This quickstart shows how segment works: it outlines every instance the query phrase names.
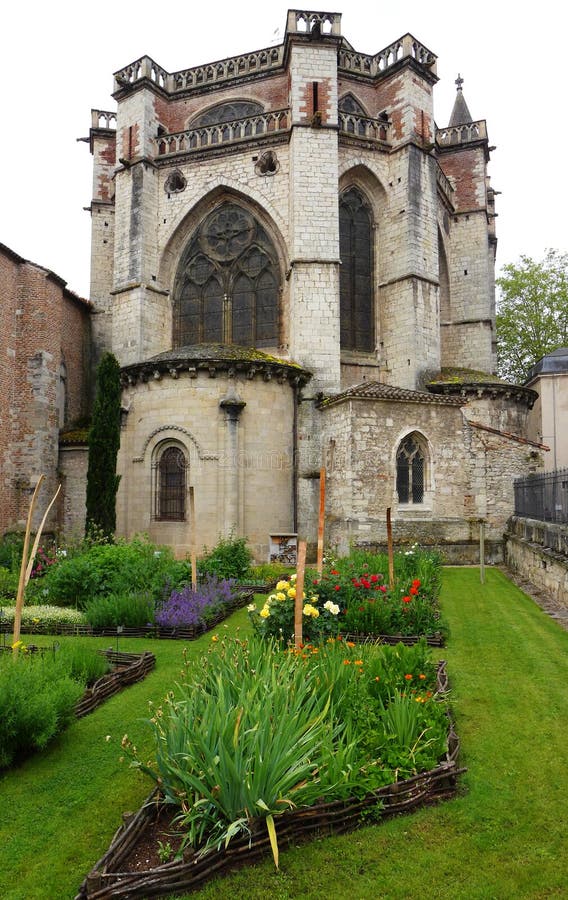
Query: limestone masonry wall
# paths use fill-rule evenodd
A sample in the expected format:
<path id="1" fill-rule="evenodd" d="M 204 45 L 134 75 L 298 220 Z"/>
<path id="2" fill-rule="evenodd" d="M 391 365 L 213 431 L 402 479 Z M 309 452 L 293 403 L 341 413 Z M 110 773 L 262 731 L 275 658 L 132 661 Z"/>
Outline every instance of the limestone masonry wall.
<path id="1" fill-rule="evenodd" d="M 513 516 L 509 521 L 505 541 L 505 562 L 513 571 L 542 590 L 550 594 L 563 609 L 568 609 L 568 528 L 564 525 L 557 525 L 520 517 Z"/>

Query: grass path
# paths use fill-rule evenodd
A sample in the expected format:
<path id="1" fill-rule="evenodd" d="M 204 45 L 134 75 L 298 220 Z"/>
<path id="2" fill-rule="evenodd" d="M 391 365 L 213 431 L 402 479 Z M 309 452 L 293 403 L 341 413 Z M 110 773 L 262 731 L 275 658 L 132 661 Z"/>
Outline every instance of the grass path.
<path id="1" fill-rule="evenodd" d="M 397 900 L 401 898 L 443 900 L 519 900 L 568 896 L 568 753 L 568 635 L 497 570 L 486 570 L 486 585 L 480 585 L 477 569 L 445 569 L 442 602 L 452 634 L 444 651 L 452 684 L 455 713 L 467 771 L 461 796 L 440 806 L 360 829 L 348 835 L 317 840 L 282 852 L 280 873 L 269 861 L 213 882 L 191 897 L 210 898 L 337 900 Z M 0 896 L 5 900 L 70 900 L 89 868 L 106 848 L 123 810 L 135 810 L 151 786 L 118 761 L 120 737 L 126 730 L 141 747 L 146 739 L 142 723 L 147 699 L 159 700 L 179 671 L 181 646 L 177 642 L 123 641 L 121 649 L 134 649 L 142 644 L 157 653 L 158 668 L 146 681 L 123 692 L 92 715 L 75 723 L 41 758 L 34 758 L 0 779 Z M 188 646 L 191 655 L 199 655 L 210 640 L 207 636 Z M 231 618 L 230 629 L 247 621 L 243 610 Z"/>

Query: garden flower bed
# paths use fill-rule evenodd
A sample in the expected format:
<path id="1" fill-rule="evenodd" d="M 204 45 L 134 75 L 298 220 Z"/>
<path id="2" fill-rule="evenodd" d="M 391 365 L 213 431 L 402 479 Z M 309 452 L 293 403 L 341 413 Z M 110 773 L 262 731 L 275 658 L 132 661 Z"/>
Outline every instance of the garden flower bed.
<path id="1" fill-rule="evenodd" d="M 424 636 L 430 646 L 444 646 L 446 629 L 438 610 L 441 563 L 437 555 L 414 548 L 394 556 L 394 583 L 388 584 L 383 573 L 388 569 L 388 559 L 370 554 L 354 553 L 345 558 L 331 561 L 320 573 L 308 570 L 305 576 L 302 603 L 302 636 L 308 641 L 317 641 L 340 634 L 345 638 L 361 643 L 379 639 L 383 642 L 412 644 Z M 290 642 L 294 635 L 294 610 L 296 594 L 296 574 L 279 580 L 261 608 L 249 607 L 251 623 L 259 635 Z"/>
<path id="2" fill-rule="evenodd" d="M 86 623 L 84 614 L 76 610 L 63 607 L 24 607 L 21 629 L 22 634 L 77 635 L 84 636 L 117 636 L 117 627 L 121 628 L 120 634 L 125 637 L 144 637 L 148 638 L 193 640 L 220 624 L 236 610 L 241 608 L 251 600 L 254 593 L 250 590 L 243 590 L 239 588 L 238 592 L 214 614 L 194 624 L 159 625 L 154 623 L 136 626 L 111 626 L 97 627 Z M 0 633 L 11 634 L 14 610 L 10 607 L 6 607 L 1 610 Z"/>
<path id="3" fill-rule="evenodd" d="M 119 829 L 109 848 L 82 884 L 77 898 L 143 897 L 190 890 L 238 863 L 249 863 L 271 850 L 278 865 L 278 847 L 303 835 L 348 831 L 366 819 L 376 820 L 455 795 L 457 789 L 459 744 L 447 706 L 448 683 L 445 663 L 429 663 L 424 643 L 416 647 L 355 647 L 339 642 L 285 652 L 272 645 L 273 654 L 240 640 L 215 645 L 180 687 L 180 703 L 170 694 L 151 717 L 157 740 L 155 766 L 140 761 L 126 735 L 121 744 L 135 765 L 159 783 L 140 810 Z M 228 683 L 228 672 L 240 675 Z M 375 745 L 381 758 L 371 756 Z M 297 722 L 305 713 L 305 726 Z"/>
<path id="4" fill-rule="evenodd" d="M 114 670 L 104 675 L 91 686 L 86 688 L 84 695 L 75 707 L 75 716 L 80 718 L 92 712 L 109 698 L 126 687 L 144 679 L 149 672 L 155 667 L 155 655 L 147 650 L 139 654 L 118 652 L 111 650 L 100 650 Z"/>

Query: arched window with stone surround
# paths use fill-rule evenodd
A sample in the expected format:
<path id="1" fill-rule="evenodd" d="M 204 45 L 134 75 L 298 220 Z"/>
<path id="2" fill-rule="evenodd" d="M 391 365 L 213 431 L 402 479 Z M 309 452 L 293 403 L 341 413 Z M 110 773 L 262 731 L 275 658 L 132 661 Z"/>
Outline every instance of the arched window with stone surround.
<path id="1" fill-rule="evenodd" d="M 396 456 L 396 484 L 399 504 L 423 504 L 426 487 L 427 467 L 427 453 L 424 439 L 416 431 L 405 437 L 399 445 Z"/>
<path id="2" fill-rule="evenodd" d="M 182 255 L 174 285 L 173 316 L 173 347 L 211 342 L 253 347 L 274 346 L 278 343 L 280 273 L 275 247 L 261 223 L 247 210 L 234 202 L 224 202 L 209 214 L 195 232 Z"/>
<path id="3" fill-rule="evenodd" d="M 339 203 L 340 253 L 341 262 L 340 275 L 340 334 L 341 346 L 343 350 L 372 352 L 375 346 L 373 272 L 372 221 L 370 209 L 363 195 L 355 188 L 350 188 L 341 195 Z"/>
<path id="4" fill-rule="evenodd" d="M 176 444 L 169 443 L 159 447 L 155 455 L 153 464 L 154 486 L 154 519 L 162 521 L 186 521 L 186 506 L 188 465 L 186 455 L 182 447 Z"/>

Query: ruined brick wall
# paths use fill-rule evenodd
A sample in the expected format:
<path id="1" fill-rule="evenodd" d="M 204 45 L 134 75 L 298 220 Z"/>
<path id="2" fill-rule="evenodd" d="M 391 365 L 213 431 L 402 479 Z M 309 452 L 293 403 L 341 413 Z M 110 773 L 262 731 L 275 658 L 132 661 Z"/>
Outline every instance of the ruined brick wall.
<path id="1" fill-rule="evenodd" d="M 51 272 L 21 258 L 7 248 L 0 248 L 2 325 L 0 336 L 0 355 L 4 363 L 0 403 L 1 429 L 1 472 L 0 531 L 22 528 L 25 524 L 31 493 L 41 473 L 47 475 L 39 505 L 40 511 L 57 487 L 59 429 L 87 412 L 87 383 L 85 359 L 87 355 L 89 308 L 86 303 L 66 290 L 65 283 Z M 56 528 L 55 511 L 47 527 Z"/>

